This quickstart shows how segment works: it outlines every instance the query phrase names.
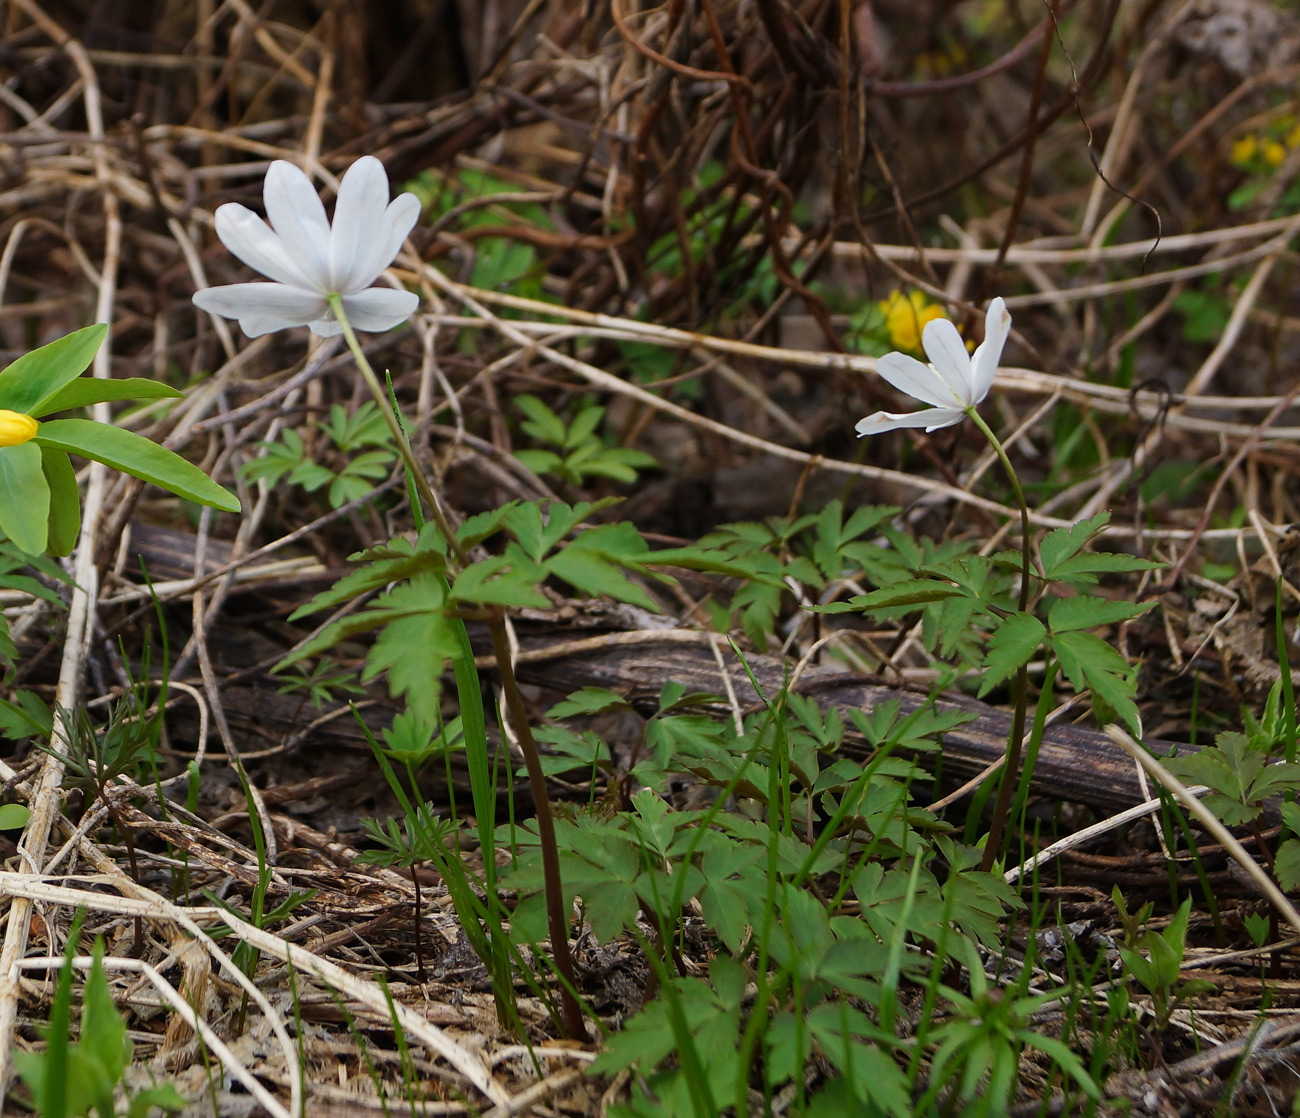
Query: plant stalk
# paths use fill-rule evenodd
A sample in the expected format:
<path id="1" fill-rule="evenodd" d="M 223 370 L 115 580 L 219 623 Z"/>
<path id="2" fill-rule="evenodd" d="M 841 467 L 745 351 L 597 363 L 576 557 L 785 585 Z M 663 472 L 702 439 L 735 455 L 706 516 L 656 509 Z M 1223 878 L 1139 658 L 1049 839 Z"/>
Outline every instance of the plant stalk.
<path id="1" fill-rule="evenodd" d="M 585 1031 L 581 1009 L 572 991 L 578 988 L 568 941 L 569 925 L 564 909 L 561 875 L 552 813 L 540 758 L 512 665 L 503 612 L 499 607 L 493 609 L 489 624 L 494 654 L 510 720 L 517 735 L 523 753 L 533 795 L 542 859 L 548 928 L 555 965 L 562 978 L 560 994 L 566 1032 L 572 1039 L 585 1039 Z"/>
<path id="2" fill-rule="evenodd" d="M 388 396 L 368 361 L 343 308 L 341 296 L 332 293 L 326 299 L 341 328 L 346 342 L 357 366 L 392 435 L 405 467 L 415 483 L 419 495 L 450 548 L 462 566 L 467 564 L 467 557 L 446 517 L 436 494 L 416 460 L 409 442 L 391 406 Z"/>
<path id="3" fill-rule="evenodd" d="M 1001 774 L 998 797 L 979 868 L 987 873 L 1001 855 L 1012 797 L 1019 783 L 1019 773 L 1026 716 L 1028 691 L 1027 666 L 1023 664 L 1016 673 L 1012 687 L 1014 710 L 1011 730 L 1008 738 L 1005 763 Z M 1021 579 L 1018 609 L 1021 614 L 1028 609 L 1031 568 L 1031 542 L 1028 506 L 1018 477 L 1001 442 L 973 407 L 966 409 L 968 415 L 985 436 L 997 455 L 1012 486 L 1021 513 Z"/>

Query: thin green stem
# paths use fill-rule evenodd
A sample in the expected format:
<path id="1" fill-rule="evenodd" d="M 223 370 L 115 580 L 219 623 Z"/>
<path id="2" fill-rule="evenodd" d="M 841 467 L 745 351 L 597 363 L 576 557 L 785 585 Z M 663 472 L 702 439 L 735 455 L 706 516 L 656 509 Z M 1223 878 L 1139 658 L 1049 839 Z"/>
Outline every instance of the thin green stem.
<path id="1" fill-rule="evenodd" d="M 1026 718 L 1028 691 L 1027 666 L 1022 665 L 1014 677 L 1012 691 L 1014 709 L 1012 725 L 1007 744 L 1006 759 L 1000 778 L 999 793 L 981 861 L 981 869 L 987 873 L 1000 856 L 1012 796 L 1019 783 L 1019 771 Z M 1020 509 L 1022 566 L 1018 609 L 1022 614 L 1028 609 L 1031 569 L 1031 538 L 1028 506 L 1020 482 L 1001 442 L 972 406 L 966 409 L 967 414 L 986 437 L 999 459 L 1011 484 Z"/>
<path id="2" fill-rule="evenodd" d="M 462 566 L 467 564 L 467 557 L 444 514 L 437 496 L 421 468 L 390 404 L 388 396 L 368 360 L 344 311 L 341 295 L 331 294 L 327 296 L 328 304 L 342 330 L 343 335 L 366 384 L 390 431 L 403 462 L 415 484 L 419 495 L 449 546 Z"/>

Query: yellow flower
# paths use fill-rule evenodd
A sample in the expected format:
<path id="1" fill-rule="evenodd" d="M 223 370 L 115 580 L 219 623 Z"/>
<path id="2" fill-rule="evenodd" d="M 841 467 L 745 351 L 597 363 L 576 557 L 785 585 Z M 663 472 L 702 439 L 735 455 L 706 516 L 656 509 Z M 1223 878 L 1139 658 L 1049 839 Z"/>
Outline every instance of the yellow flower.
<path id="1" fill-rule="evenodd" d="M 36 435 L 39 423 L 29 415 L 0 408 L 0 447 L 15 446 L 29 441 Z"/>
<path id="2" fill-rule="evenodd" d="M 1258 138 L 1253 134 L 1248 134 L 1240 137 L 1233 144 L 1231 150 L 1231 160 L 1233 164 L 1240 166 L 1250 163 L 1258 150 Z"/>
<path id="3" fill-rule="evenodd" d="M 1275 140 L 1270 140 L 1263 145 L 1263 156 L 1266 162 L 1272 167 L 1276 167 L 1282 164 L 1286 157 L 1286 149 L 1283 144 Z"/>
<path id="4" fill-rule="evenodd" d="M 920 351 L 923 327 L 929 322 L 943 317 L 942 307 L 935 304 L 927 305 L 923 293 L 915 290 L 905 296 L 897 288 L 879 305 L 885 316 L 885 326 L 892 344 L 904 351 Z"/>

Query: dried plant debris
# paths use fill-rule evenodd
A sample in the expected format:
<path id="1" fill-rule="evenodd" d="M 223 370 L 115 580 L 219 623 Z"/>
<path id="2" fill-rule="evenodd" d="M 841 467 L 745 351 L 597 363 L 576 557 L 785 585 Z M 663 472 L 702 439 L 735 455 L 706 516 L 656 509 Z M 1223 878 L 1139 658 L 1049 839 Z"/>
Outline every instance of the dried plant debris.
<path id="1" fill-rule="evenodd" d="M 1279 1113 L 1295 1107 L 1295 911 L 1281 894 L 1300 886 L 1295 697 L 1300 332 L 1292 246 L 1300 221 L 1296 11 L 1265 0 L 1179 4 L 728 0 L 682 4 L 98 2 L 19 1 L 0 8 L 0 782 L 0 1073 L 5 1115 L 158 1114 L 1120 1114 Z M 1160 759 L 1149 774 L 1114 744 L 1117 724 Z"/>

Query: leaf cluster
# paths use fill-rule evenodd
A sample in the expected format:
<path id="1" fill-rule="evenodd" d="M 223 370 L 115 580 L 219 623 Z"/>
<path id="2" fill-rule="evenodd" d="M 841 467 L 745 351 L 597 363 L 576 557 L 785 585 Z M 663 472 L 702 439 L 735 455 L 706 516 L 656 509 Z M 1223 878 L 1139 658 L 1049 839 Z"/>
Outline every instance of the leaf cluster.
<path id="1" fill-rule="evenodd" d="M 80 498 L 71 453 L 102 463 L 192 501 L 226 511 L 239 512 L 239 501 L 190 462 L 132 431 L 82 418 L 43 420 L 31 441 L 0 448 L 0 531 L 27 555 L 71 553 L 80 531 Z M 0 408 L 37 419 L 103 402 L 127 399 L 175 399 L 183 394 L 167 385 L 142 378 L 113 379 L 81 378 L 107 334 L 107 325 L 97 323 L 27 353 L 0 372 Z"/>
<path id="2" fill-rule="evenodd" d="M 272 487 L 283 480 L 313 493 L 325 489 L 330 508 L 338 508 L 373 491 L 375 484 L 389 475 L 397 456 L 390 431 L 376 403 L 367 400 L 350 413 L 339 405 L 333 405 L 327 420 L 316 423 L 316 428 L 325 435 L 337 462 L 333 468 L 317 462 L 296 430 L 286 427 L 279 440 L 259 443 L 264 454 L 245 463 L 240 470 L 241 476 L 248 482 L 264 481 Z"/>

